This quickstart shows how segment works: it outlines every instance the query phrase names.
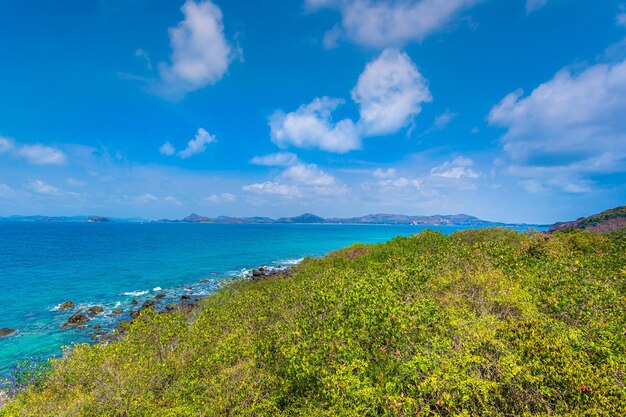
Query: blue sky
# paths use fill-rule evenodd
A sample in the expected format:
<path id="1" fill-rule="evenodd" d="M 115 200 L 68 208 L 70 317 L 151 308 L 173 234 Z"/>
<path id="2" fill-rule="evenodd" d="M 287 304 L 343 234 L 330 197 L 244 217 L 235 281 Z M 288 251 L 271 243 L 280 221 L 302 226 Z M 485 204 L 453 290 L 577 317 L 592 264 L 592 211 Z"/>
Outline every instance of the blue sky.
<path id="1" fill-rule="evenodd" d="M 626 2 L 584 0 L 298 0 L 214 1 L 98 0 L 50 1 L 5 0 L 0 5 L 0 214 L 97 214 L 120 217 L 179 218 L 189 214 L 280 217 L 309 211 L 324 216 L 351 216 L 369 213 L 440 214 L 467 213 L 491 220 L 546 223 L 586 215 L 626 202 Z"/>

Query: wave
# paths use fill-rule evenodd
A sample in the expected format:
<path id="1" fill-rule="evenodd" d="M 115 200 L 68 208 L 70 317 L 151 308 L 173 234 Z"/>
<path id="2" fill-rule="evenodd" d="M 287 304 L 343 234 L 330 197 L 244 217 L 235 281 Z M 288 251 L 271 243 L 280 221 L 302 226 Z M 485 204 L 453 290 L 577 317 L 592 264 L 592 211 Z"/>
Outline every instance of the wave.
<path id="1" fill-rule="evenodd" d="M 123 292 L 119 295 L 127 296 L 131 296 L 136 297 L 145 295 L 149 293 L 148 289 L 144 291 L 137 291 Z"/>

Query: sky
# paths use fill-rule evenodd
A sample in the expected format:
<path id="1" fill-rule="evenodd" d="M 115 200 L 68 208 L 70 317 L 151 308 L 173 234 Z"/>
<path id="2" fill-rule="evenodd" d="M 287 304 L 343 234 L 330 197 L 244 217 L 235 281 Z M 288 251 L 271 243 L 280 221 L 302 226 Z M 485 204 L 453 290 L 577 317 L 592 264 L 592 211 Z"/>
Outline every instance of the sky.
<path id="1" fill-rule="evenodd" d="M 626 203 L 626 2 L 606 0 L 240 0 L 60 0 L 3 0 L 0 4 L 0 215 L 101 215 L 117 217 L 181 218 L 193 212 L 208 216 L 291 216 L 309 212 L 328 217 L 386 213 L 418 215 L 466 213 L 493 221 L 547 223 L 588 215 Z"/>

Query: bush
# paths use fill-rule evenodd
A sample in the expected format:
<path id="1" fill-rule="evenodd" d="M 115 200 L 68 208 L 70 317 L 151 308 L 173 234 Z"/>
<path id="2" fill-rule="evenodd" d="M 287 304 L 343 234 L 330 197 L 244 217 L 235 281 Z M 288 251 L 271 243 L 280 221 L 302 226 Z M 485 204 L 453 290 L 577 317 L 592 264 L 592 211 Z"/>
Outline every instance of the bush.
<path id="1" fill-rule="evenodd" d="M 324 258 L 304 260 L 292 277 L 251 282 L 239 280 L 206 299 L 197 317 L 146 312 L 130 326 L 126 339 L 106 345 L 77 346 L 63 359 L 52 360 L 54 368 L 39 382 L 18 393 L 0 416 L 366 416 L 581 415 L 607 416 L 626 415 L 626 295 L 626 248 L 624 235 L 601 236 L 581 231 L 568 231 L 548 236 L 540 233 L 522 234 L 504 229 L 459 231 L 447 237 L 431 230 L 378 245 L 357 245 L 337 251 Z"/>

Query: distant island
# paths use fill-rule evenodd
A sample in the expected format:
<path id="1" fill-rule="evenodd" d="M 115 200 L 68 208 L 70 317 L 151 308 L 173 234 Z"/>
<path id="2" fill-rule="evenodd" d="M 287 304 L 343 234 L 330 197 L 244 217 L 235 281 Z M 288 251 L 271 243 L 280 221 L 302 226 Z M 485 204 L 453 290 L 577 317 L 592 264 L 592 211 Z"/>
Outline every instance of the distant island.
<path id="1" fill-rule="evenodd" d="M 165 223 L 201 223 L 224 224 L 344 224 L 398 225 L 417 225 L 440 226 L 499 227 L 532 226 L 542 226 L 535 225 L 495 222 L 480 219 L 474 216 L 464 214 L 446 215 L 415 216 L 399 214 L 370 214 L 358 217 L 340 218 L 324 218 L 311 213 L 305 213 L 301 215 L 292 217 L 283 217 L 276 219 L 265 217 L 231 217 L 225 216 L 213 217 L 206 217 L 194 213 L 180 220 L 161 219 L 156 222 Z"/>
<path id="2" fill-rule="evenodd" d="M 85 222 L 90 223 L 105 223 L 112 222 L 112 220 L 106 217 L 98 216 L 89 216 L 85 221 Z"/>

